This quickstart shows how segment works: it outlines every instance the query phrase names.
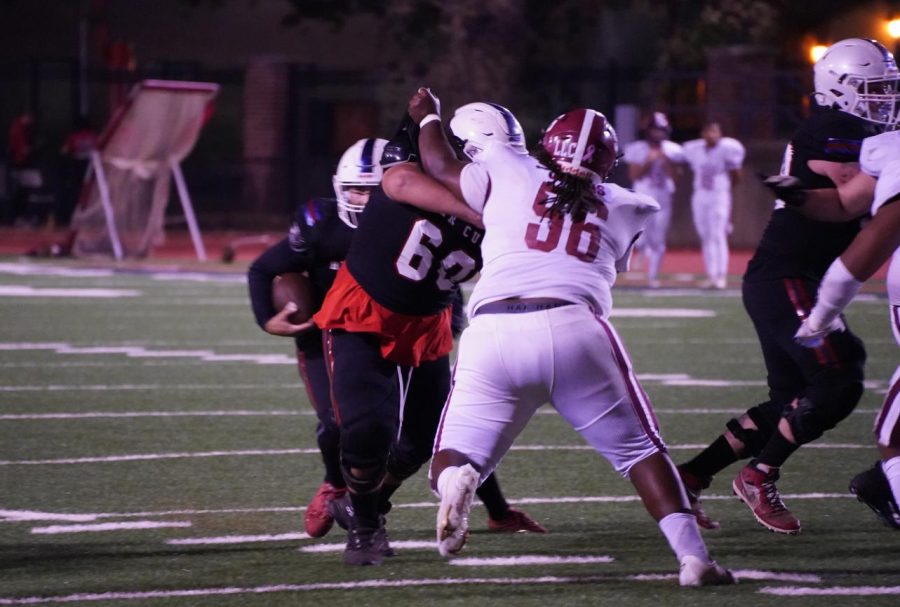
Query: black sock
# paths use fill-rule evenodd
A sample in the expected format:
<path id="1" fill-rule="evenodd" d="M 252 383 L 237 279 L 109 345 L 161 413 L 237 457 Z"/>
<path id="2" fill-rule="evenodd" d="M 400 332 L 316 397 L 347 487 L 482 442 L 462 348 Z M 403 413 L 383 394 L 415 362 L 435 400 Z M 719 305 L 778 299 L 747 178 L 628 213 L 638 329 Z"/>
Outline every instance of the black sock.
<path id="1" fill-rule="evenodd" d="M 696 475 L 702 477 L 711 477 L 738 460 L 739 459 L 723 434 L 721 435 L 695 457 L 684 465 L 687 470 Z"/>
<path id="2" fill-rule="evenodd" d="M 359 526 L 372 528 L 378 527 L 379 515 L 380 492 L 377 491 L 363 494 L 354 493 L 350 493 L 351 502 L 354 510 L 354 517 Z"/>
<path id="3" fill-rule="evenodd" d="M 390 499 L 392 496 L 400 486 L 399 484 L 389 484 L 383 483 L 379 493 L 379 513 L 385 515 L 390 512 L 392 505 Z"/>
<path id="4" fill-rule="evenodd" d="M 775 431 L 753 463 L 761 463 L 773 468 L 780 468 L 784 463 L 800 446 L 791 442 L 783 436 L 780 431 Z"/>
<path id="5" fill-rule="evenodd" d="M 509 511 L 509 506 L 502 493 L 498 482 L 493 474 L 490 474 L 476 491 L 476 494 L 483 503 L 488 512 L 490 519 L 499 520 L 505 517 Z"/>

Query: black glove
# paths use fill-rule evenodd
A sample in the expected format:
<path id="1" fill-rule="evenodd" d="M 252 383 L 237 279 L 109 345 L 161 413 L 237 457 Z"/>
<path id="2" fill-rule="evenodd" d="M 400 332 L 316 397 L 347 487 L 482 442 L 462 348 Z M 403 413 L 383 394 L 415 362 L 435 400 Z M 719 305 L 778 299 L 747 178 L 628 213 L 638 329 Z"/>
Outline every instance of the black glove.
<path id="1" fill-rule="evenodd" d="M 767 176 L 760 174 L 759 176 L 762 181 L 763 185 L 772 191 L 778 199 L 782 200 L 786 205 L 798 207 L 803 205 L 806 201 L 806 190 L 803 184 L 796 176 L 777 175 Z"/>

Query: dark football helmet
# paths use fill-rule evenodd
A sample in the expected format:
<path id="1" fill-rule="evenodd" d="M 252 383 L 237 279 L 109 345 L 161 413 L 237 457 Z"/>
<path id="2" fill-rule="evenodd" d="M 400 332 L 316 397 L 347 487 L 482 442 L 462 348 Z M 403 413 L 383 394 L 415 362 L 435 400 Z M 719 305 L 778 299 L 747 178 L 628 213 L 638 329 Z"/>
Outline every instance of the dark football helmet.
<path id="1" fill-rule="evenodd" d="M 595 175 L 602 180 L 606 180 L 616 165 L 618 157 L 618 140 L 615 130 L 603 114 L 593 109 L 579 108 L 565 113 L 556 118 L 546 129 L 540 144 L 566 172 Z"/>
<path id="2" fill-rule="evenodd" d="M 419 157 L 418 144 L 418 137 L 419 127 L 406 112 L 400 125 L 392 138 L 385 144 L 380 160 L 381 168 L 385 169 L 397 164 L 408 162 L 417 162 Z"/>

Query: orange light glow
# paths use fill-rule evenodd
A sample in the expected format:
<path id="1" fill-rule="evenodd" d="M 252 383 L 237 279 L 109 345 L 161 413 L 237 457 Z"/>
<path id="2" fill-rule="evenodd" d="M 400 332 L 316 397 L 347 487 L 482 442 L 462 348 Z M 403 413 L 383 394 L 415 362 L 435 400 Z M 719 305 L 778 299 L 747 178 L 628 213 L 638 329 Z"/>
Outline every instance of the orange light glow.
<path id="1" fill-rule="evenodd" d="M 895 18 L 887 22 L 886 27 L 888 34 L 892 39 L 897 40 L 900 36 L 900 18 Z"/>
<path id="2" fill-rule="evenodd" d="M 814 63 L 820 59 L 824 54 L 829 46 L 817 44 L 810 47 L 809 52 L 809 56 L 812 63 Z"/>

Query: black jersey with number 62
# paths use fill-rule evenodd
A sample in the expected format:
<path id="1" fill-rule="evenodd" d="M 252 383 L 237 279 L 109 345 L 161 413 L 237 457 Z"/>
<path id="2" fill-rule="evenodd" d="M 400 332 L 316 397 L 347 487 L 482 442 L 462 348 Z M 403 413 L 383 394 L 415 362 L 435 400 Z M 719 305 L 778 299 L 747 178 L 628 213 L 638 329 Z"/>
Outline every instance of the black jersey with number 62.
<path id="1" fill-rule="evenodd" d="M 482 266 L 480 246 L 484 231 L 455 217 L 424 212 L 412 206 L 391 200 L 380 187 L 373 191 L 361 217 L 346 259 L 346 267 L 355 279 L 377 303 L 396 313 L 423 316 L 439 313 L 452 302 L 454 285 L 472 279 Z"/>

